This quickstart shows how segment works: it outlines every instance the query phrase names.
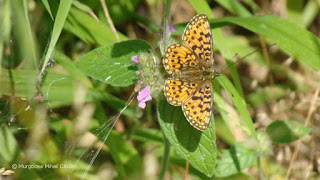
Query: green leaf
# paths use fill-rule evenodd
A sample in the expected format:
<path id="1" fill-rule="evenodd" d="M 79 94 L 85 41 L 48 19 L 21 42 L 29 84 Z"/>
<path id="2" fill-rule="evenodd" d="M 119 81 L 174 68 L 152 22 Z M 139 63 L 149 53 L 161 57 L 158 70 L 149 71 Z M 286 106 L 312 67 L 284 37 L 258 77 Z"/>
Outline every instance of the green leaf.
<path id="1" fill-rule="evenodd" d="M 233 145 L 236 141 L 235 137 L 230 129 L 229 124 L 226 124 L 227 121 L 222 119 L 221 116 L 215 116 L 215 117 L 216 135 L 227 144 L 229 145 Z M 220 112 L 221 114 L 221 109 Z M 228 120 L 230 120 L 229 118 Z"/>
<path id="2" fill-rule="evenodd" d="M 305 8 L 303 10 L 303 22 L 305 26 L 305 27 L 309 27 L 312 22 L 314 21 L 317 16 L 319 12 L 320 6 L 320 1 L 318 0 L 309 0 L 305 6 Z"/>
<path id="3" fill-rule="evenodd" d="M 109 148 L 111 154 L 118 167 L 120 174 L 120 176 L 128 177 L 128 176 L 138 172 L 141 171 L 142 167 L 142 160 L 139 154 L 135 148 L 126 141 L 123 138 L 118 132 L 114 131 L 112 131 L 109 136 L 107 142 L 106 140 L 106 144 Z"/>
<path id="4" fill-rule="evenodd" d="M 238 17 L 231 17 L 223 18 L 212 20 L 212 27 L 217 27 L 227 25 L 230 23 L 238 25 L 263 36 L 275 43 L 283 50 L 290 55 L 296 58 L 301 62 L 311 66 L 317 69 L 320 69 L 320 42 L 319 38 L 310 32 L 298 26 L 278 17 L 268 15 L 266 16 Z"/>
<path id="5" fill-rule="evenodd" d="M 68 14 L 69 12 L 69 10 L 72 4 L 72 0 L 62 0 L 64 1 L 60 1 L 59 7 L 57 13 L 52 32 L 52 34 L 47 52 L 46 52 L 44 60 L 43 65 L 41 72 L 43 72 L 49 60 L 52 55 L 53 51 L 61 32 Z"/>
<path id="6" fill-rule="evenodd" d="M 224 37 L 225 41 L 229 42 L 230 43 L 226 43 L 224 48 L 227 48 L 231 53 L 235 55 L 237 52 L 237 57 L 238 61 L 246 61 L 251 64 L 254 63 L 255 63 L 260 66 L 266 66 L 266 64 L 263 56 L 261 52 L 261 51 L 258 50 L 251 46 L 250 47 L 250 42 L 246 37 L 242 36 L 226 36 Z M 234 58 L 233 61 L 235 60 Z"/>
<path id="7" fill-rule="evenodd" d="M 6 125 L 1 125 L 0 130 L 0 163 L 3 164 L 7 164 L 15 162 L 14 160 L 16 160 L 20 154 L 20 150 L 21 151 L 14 137 L 14 136 L 10 130 Z"/>
<path id="8" fill-rule="evenodd" d="M 12 65 L 16 63 L 21 63 L 19 59 L 24 59 L 25 61 L 24 62 L 23 69 L 37 69 L 38 67 L 38 54 L 34 39 L 34 33 L 32 32 L 31 23 L 29 19 L 29 12 L 28 8 L 27 1 L 15 0 L 10 0 L 9 4 L 11 8 L 11 12 L 10 15 L 12 19 L 12 30 L 14 37 L 10 37 L 10 39 L 14 38 L 15 40 L 15 47 L 19 50 L 17 54 L 22 58 L 17 58 L 10 59 Z M 3 28 L 5 29 L 3 30 L 11 30 L 9 29 Z M 4 23 L 6 23 L 5 20 Z M 10 47 L 10 45 L 7 46 Z M 6 25 L 8 24 L 3 24 Z"/>
<path id="9" fill-rule="evenodd" d="M 298 26 L 304 27 L 303 19 L 302 15 L 303 9 L 304 0 L 287 0 L 287 11 L 288 21 L 289 21 L 296 24 Z"/>
<path id="10" fill-rule="evenodd" d="M 248 129 L 251 134 L 251 136 L 255 137 L 256 136 L 256 132 L 254 126 L 253 127 L 253 122 L 248 109 L 245 101 L 235 88 L 228 78 L 223 75 L 220 75 L 220 76 L 213 79 L 213 83 L 216 83 L 217 80 L 221 86 L 225 89 L 230 99 L 231 99 L 240 115 L 245 123 Z"/>
<path id="11" fill-rule="evenodd" d="M 73 1 L 73 6 L 77 7 L 79 9 L 84 12 L 89 13 L 94 11 L 90 8 L 91 7 L 87 5 L 83 3 L 82 3 L 79 1 Z"/>
<path id="12" fill-rule="evenodd" d="M 88 93 L 87 101 L 93 101 L 98 102 L 100 101 L 105 103 L 110 106 L 110 107 L 119 111 L 119 112 L 123 109 L 126 104 L 126 102 L 125 101 L 114 96 L 104 91 L 99 91 L 95 89 L 90 89 Z M 123 111 L 123 115 L 124 115 L 130 118 L 135 118 L 136 116 L 136 112 L 134 108 L 130 106 L 129 106 Z"/>
<path id="13" fill-rule="evenodd" d="M 182 158 L 174 151 L 172 151 L 172 153 L 170 155 L 170 165 L 173 166 L 179 166 L 183 168 L 184 170 L 186 167 L 186 160 Z M 196 178 L 192 177 L 192 179 L 210 180 L 213 179 L 215 180 L 215 178 L 214 176 L 210 178 L 209 178 L 205 175 L 193 167 L 193 166 L 189 166 L 189 173 L 190 175 L 194 175 L 200 178 Z M 175 178 L 172 177 L 172 179 L 183 179 L 182 177 L 183 175 L 180 170 L 176 172 L 181 176 L 179 176 Z M 157 155 L 160 159 L 163 155 L 163 150 L 159 148 L 159 151 L 162 151 L 157 153 Z"/>
<path id="14" fill-rule="evenodd" d="M 41 88 L 44 95 L 44 99 L 48 102 L 49 108 L 55 105 L 50 103 L 64 104 L 72 104 L 74 96 L 75 84 L 80 83 L 69 76 L 48 72 L 44 81 Z M 29 98 L 33 98 L 34 94 L 29 95 L 29 92 L 36 92 L 36 81 L 26 81 L 26 78 L 33 80 L 37 78 L 39 74 L 35 71 L 15 70 L 9 71 L 5 69 L 2 69 L 2 74 L 0 77 L 0 94 L 7 95 L 12 95 L 14 89 L 14 94 L 16 97 Z M 31 86 L 34 89 L 30 89 Z"/>
<path id="15" fill-rule="evenodd" d="M 74 34 L 80 38 L 84 41 L 92 43 L 100 46 L 107 45 L 117 42 L 117 40 L 113 33 L 113 32 L 109 26 L 99 22 L 87 13 L 80 10 L 76 8 L 70 8 L 70 13 L 65 24 L 64 29 Z M 128 38 L 122 34 L 118 32 L 117 32 L 119 36 L 120 40 L 127 40 Z"/>
<path id="16" fill-rule="evenodd" d="M 247 96 L 248 103 L 249 103 L 255 107 L 259 106 L 259 105 L 271 102 L 279 99 L 287 95 L 287 91 L 285 87 L 276 85 L 274 86 L 266 87 L 259 89 L 252 93 Z"/>
<path id="17" fill-rule="evenodd" d="M 206 0 L 189 0 L 190 3 L 194 8 L 198 14 L 203 13 L 205 13 L 209 18 L 213 18 L 214 17 L 212 13 L 211 14 L 211 9 Z"/>
<path id="18" fill-rule="evenodd" d="M 237 1 L 233 0 L 216 0 L 216 2 L 217 2 L 222 6 L 232 13 L 241 17 L 250 16 L 252 15 L 248 10 Z"/>
<path id="19" fill-rule="evenodd" d="M 75 79 L 76 79 L 83 82 L 84 83 L 89 87 L 92 87 L 90 80 L 77 68 L 76 68 L 74 63 L 70 58 L 60 51 L 55 51 L 54 56 L 54 60 L 62 66 L 69 74 L 71 76 Z"/>
<path id="20" fill-rule="evenodd" d="M 134 11 L 133 11 L 131 12 L 130 13 L 130 17 L 131 15 L 133 19 L 134 18 L 136 21 L 140 22 L 146 26 L 150 29 L 155 32 L 159 32 L 160 30 L 159 26 L 150 20 L 149 19 L 148 17 L 144 17 L 142 16 L 138 13 Z"/>
<path id="21" fill-rule="evenodd" d="M 311 129 L 298 122 L 294 121 L 290 121 L 288 120 L 282 121 L 278 120 L 278 121 L 273 122 L 267 127 L 266 131 L 267 133 L 270 137 L 273 142 L 278 143 L 289 143 L 298 139 L 299 139 L 308 134 L 311 132 Z"/>
<path id="22" fill-rule="evenodd" d="M 0 17 L 0 21 L 2 25 L 0 27 L 0 63 L 2 66 L 2 62 L 4 50 L 5 45 L 6 45 L 9 43 L 10 37 L 11 28 L 12 24 L 11 20 L 10 1 L 11 0 L 0 1 L 0 10 L 1 14 Z M 1 68 L 0 70 L 0 76 L 1 74 Z"/>
<path id="23" fill-rule="evenodd" d="M 231 145 L 235 143 L 235 141 L 236 141 L 231 129 L 230 120 L 232 117 L 229 116 L 228 109 L 225 107 L 227 107 L 227 103 L 225 101 L 222 97 L 221 92 L 221 86 L 215 81 L 213 81 L 214 95 L 214 105 L 218 107 L 221 117 L 219 118 L 215 118 L 216 132 L 217 135 L 227 143 Z M 221 118 L 222 116 L 222 120 Z"/>
<path id="24" fill-rule="evenodd" d="M 227 177 L 215 178 L 215 180 L 256 180 L 257 178 L 252 175 L 248 174 L 244 172 L 240 172 L 242 173 L 238 173 L 234 175 L 232 175 Z"/>
<path id="25" fill-rule="evenodd" d="M 51 11 L 50 6 L 47 0 L 41 0 L 46 9 L 50 16 L 52 20 L 54 19 L 52 14 Z"/>
<path id="26" fill-rule="evenodd" d="M 218 177 L 225 177 L 230 176 L 236 174 L 249 167 L 256 161 L 256 155 L 255 151 L 248 148 L 244 145 L 240 143 L 233 145 L 230 149 L 229 149 L 223 153 L 223 157 L 222 157 L 217 165 L 216 169 L 216 173 L 215 176 Z"/>
<path id="27" fill-rule="evenodd" d="M 144 142 L 151 141 L 159 143 L 163 143 L 163 135 L 161 131 L 162 130 L 152 129 L 137 129 L 133 132 L 132 137 L 132 139 L 137 140 Z"/>
<path id="28" fill-rule="evenodd" d="M 139 54 L 140 52 L 147 51 L 152 48 L 144 41 L 140 40 L 130 40 L 123 42 L 117 43 L 107 46 L 98 48 L 88 53 L 82 57 L 76 62 L 76 66 L 83 72 L 87 75 L 93 78 L 109 84 L 115 86 L 127 86 L 133 84 L 136 80 L 137 64 L 131 61 L 131 57 Z"/>
<path id="29" fill-rule="evenodd" d="M 41 88 L 44 95 L 44 98 L 50 108 L 63 105 L 69 105 L 73 103 L 74 97 L 74 93 L 77 87 L 82 82 L 70 76 L 54 73 L 50 71 L 47 73 Z M 9 71 L 5 69 L 2 69 L 2 74 L 0 77 L 0 95 L 12 95 L 12 90 L 14 90 L 14 94 L 16 97 L 27 98 L 32 98 L 34 94 L 30 96 L 28 92 L 36 92 L 36 81 L 25 81 L 26 78 L 31 79 L 37 79 L 37 71 L 31 71 L 13 70 Z M 109 105 L 116 110 L 121 111 L 125 105 L 126 102 L 109 94 L 104 91 L 102 92 L 95 89 L 89 89 L 86 101 L 100 101 L 104 102 Z M 135 117 L 135 110 L 129 105 L 126 110 L 123 111 L 123 115 L 127 116 L 131 118 Z M 29 90 L 31 86 L 33 89 Z"/>
<path id="30" fill-rule="evenodd" d="M 203 173 L 209 177 L 213 176 L 214 172 L 214 168 L 216 163 L 217 154 L 215 134 L 214 118 L 211 119 L 210 125 L 208 129 L 202 132 L 192 127 L 186 119 L 182 112 L 181 107 L 175 107 L 169 104 L 165 99 L 161 99 L 158 103 L 158 117 L 159 123 L 166 137 L 175 149 L 184 159 L 188 160 L 193 167 Z"/>
<path id="31" fill-rule="evenodd" d="M 254 0 L 243 0 L 241 1 L 245 3 L 249 6 L 250 6 L 253 12 L 261 12 L 260 7 L 256 4 Z"/>

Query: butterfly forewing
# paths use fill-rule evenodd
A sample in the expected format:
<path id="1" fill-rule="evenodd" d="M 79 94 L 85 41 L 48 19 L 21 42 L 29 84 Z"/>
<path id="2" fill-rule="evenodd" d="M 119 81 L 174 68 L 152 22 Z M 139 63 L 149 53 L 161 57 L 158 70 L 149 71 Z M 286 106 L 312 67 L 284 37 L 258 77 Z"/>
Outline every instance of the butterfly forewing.
<path id="1" fill-rule="evenodd" d="M 178 43 L 177 44 L 173 44 L 168 47 L 165 53 L 164 64 L 164 66 L 166 70 L 169 74 L 178 74 L 182 72 L 186 72 L 194 70 L 198 70 L 200 67 L 199 62 L 196 58 L 196 57 L 192 52 L 191 50 L 182 45 Z"/>
<path id="2" fill-rule="evenodd" d="M 198 14 L 189 22 L 185 30 L 182 38 L 184 42 L 185 45 L 197 55 L 200 60 L 200 64 L 204 67 L 210 67 L 212 64 L 212 35 L 210 25 L 208 18 L 205 14 Z"/>

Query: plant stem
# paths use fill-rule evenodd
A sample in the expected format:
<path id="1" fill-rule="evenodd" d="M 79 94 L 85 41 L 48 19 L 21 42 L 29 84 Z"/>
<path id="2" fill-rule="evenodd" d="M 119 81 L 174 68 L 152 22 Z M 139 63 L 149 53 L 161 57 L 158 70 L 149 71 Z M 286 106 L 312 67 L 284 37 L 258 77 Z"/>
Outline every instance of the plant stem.
<path id="1" fill-rule="evenodd" d="M 164 46 L 162 54 L 164 55 L 166 49 L 168 45 L 169 37 L 169 17 L 171 4 L 172 0 L 166 0 L 165 5 L 164 18 L 163 16 L 164 29 L 163 44 Z M 170 153 L 170 143 L 164 135 L 164 142 L 165 148 L 163 157 L 162 161 L 161 170 L 159 175 L 159 179 L 161 180 L 163 179 L 168 166 L 169 157 Z"/>
<path id="2" fill-rule="evenodd" d="M 185 169 L 184 180 L 187 180 L 188 179 L 189 167 L 189 162 L 187 159 L 186 162 Z"/>
<path id="3" fill-rule="evenodd" d="M 262 171 L 261 162 L 261 157 L 258 157 L 257 160 L 258 171 L 259 177 L 260 180 L 264 180 L 265 178 Z"/>
<path id="4" fill-rule="evenodd" d="M 109 14 L 107 6 L 105 2 L 105 0 L 100 0 L 102 6 L 107 20 L 110 27 L 114 34 L 117 41 L 118 42 L 120 42 L 120 40 L 119 36 L 116 31 L 115 27 L 111 18 Z"/>
<path id="5" fill-rule="evenodd" d="M 164 46 L 163 51 L 163 55 L 168 45 L 169 39 L 169 17 L 171 4 L 172 0 L 166 0 L 164 15 L 164 22 L 163 20 L 164 26 L 163 43 Z"/>
<path id="6" fill-rule="evenodd" d="M 263 55 L 269 69 L 270 72 L 271 70 L 271 66 L 270 59 L 267 47 L 265 38 L 263 36 L 259 36 L 259 38 L 262 50 Z M 272 73 L 270 73 L 268 79 L 269 77 L 269 81 L 271 85 L 274 85 L 274 81 L 273 78 Z"/>
<path id="7" fill-rule="evenodd" d="M 159 175 L 159 179 L 161 180 L 163 179 L 168 166 L 169 157 L 170 153 L 170 147 L 171 147 L 170 143 L 164 135 L 164 142 L 165 148 L 163 157 L 162 161 L 161 170 Z"/>

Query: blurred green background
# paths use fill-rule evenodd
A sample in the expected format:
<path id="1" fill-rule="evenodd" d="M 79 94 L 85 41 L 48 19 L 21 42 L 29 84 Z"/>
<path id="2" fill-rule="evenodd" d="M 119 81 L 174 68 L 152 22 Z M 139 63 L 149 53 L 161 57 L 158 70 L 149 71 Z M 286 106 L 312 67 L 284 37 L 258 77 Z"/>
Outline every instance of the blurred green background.
<path id="1" fill-rule="evenodd" d="M 318 179 L 320 168 L 320 99 L 318 95 L 320 84 L 320 18 L 319 14 L 320 0 L 173 0 L 170 5 L 164 0 L 79 0 L 0 0 L 0 179 L 159 179 L 211 179 Z M 181 114 L 180 108 L 168 107 L 160 91 L 144 109 L 139 108 L 134 89 L 139 78 L 135 73 L 142 68 L 131 61 L 131 57 L 144 55 L 159 62 L 164 51 L 161 25 L 166 21 L 172 22 L 177 31 L 173 31 L 168 43 L 181 42 L 181 36 L 186 25 L 195 14 L 205 13 L 210 19 L 214 43 L 215 70 L 220 70 L 227 62 L 229 67 L 223 70 L 223 77 L 213 80 L 214 96 L 213 122 L 209 130 L 200 135 L 200 143 L 190 145 L 191 150 L 184 147 L 185 143 L 192 143 L 197 135 Z M 166 78 L 161 63 L 154 67 Z M 205 153 L 212 154 L 213 159 L 203 158 Z M 182 120 L 182 124 L 169 123 L 169 119 L 175 122 Z M 170 154 L 166 154 L 169 142 L 171 146 Z M 164 115 L 177 115 L 176 120 Z M 163 16 L 168 9 L 167 19 Z M 183 141 L 183 136 L 191 140 Z M 104 13 L 104 4 L 108 12 Z M 168 166 L 162 164 L 168 160 Z M 151 47 L 153 54 L 149 55 Z"/>

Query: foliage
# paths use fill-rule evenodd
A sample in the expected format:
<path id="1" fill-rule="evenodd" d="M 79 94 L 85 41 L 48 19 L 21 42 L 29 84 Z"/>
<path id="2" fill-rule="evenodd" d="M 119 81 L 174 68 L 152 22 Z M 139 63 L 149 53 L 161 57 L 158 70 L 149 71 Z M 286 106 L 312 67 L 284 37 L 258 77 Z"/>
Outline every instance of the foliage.
<path id="1" fill-rule="evenodd" d="M 308 138 L 318 139 L 319 111 L 310 111 L 319 108 L 318 97 L 312 98 L 313 92 L 319 86 L 320 54 L 320 30 L 317 25 L 320 4 L 319 0 L 298 1 L 288 0 L 284 10 L 289 14 L 287 20 L 280 16 L 263 14 L 261 1 L 245 0 L 241 1 L 225 0 L 208 1 L 204 0 L 190 0 L 182 3 L 196 12 L 182 10 L 170 11 L 170 0 L 162 1 L 144 1 L 138 0 L 105 1 L 111 17 L 106 16 L 99 1 L 46 0 L 38 1 L 1 0 L 0 5 L 0 109 L 0 176 L 4 175 L 19 179 L 51 179 L 55 178 L 88 179 L 97 179 L 106 173 L 112 178 L 126 179 L 155 178 L 165 172 L 173 178 L 183 178 L 183 171 L 195 178 L 206 179 L 219 178 L 242 179 L 266 178 L 276 174 L 281 177 L 285 177 L 286 163 L 280 164 L 277 170 L 271 168 L 276 162 L 270 152 L 278 153 L 278 149 L 292 146 L 294 141 L 302 141 Z M 165 5 L 165 17 L 174 17 L 180 14 L 190 18 L 196 14 L 204 13 L 209 17 L 214 41 L 215 67 L 223 74 L 212 80 L 214 92 L 214 111 L 208 130 L 201 132 L 192 127 L 186 120 L 180 107 L 174 107 L 165 100 L 162 91 L 163 80 L 167 77 L 161 63 L 165 43 L 181 42 L 181 35 L 189 19 L 185 18 L 183 23 L 174 25 L 177 29 L 167 41 L 161 37 L 169 28 L 159 28 L 163 11 L 159 6 Z M 152 102 L 148 102 L 145 110 L 137 107 L 136 98 L 138 91 L 147 86 L 156 87 Z M 145 65 L 156 70 L 143 72 L 141 61 L 135 63 L 131 59 L 134 55 L 144 59 Z M 227 17 L 215 18 L 217 6 Z M 306 127 L 302 122 L 307 122 L 311 119 L 310 127 Z M 263 171 L 262 165 L 267 166 L 271 172 Z M 297 173 L 291 173 L 298 180 L 301 176 Z M 162 21 L 167 24 L 172 19 L 167 18 Z M 168 162 L 168 169 L 165 163 L 159 169 L 161 162 Z M 315 173 L 310 173 L 315 178 L 320 176 Z M 149 82 L 140 82 L 148 77 Z M 114 23 L 116 30 L 114 30 L 110 21 Z M 228 68 L 223 68 L 225 63 Z"/>

